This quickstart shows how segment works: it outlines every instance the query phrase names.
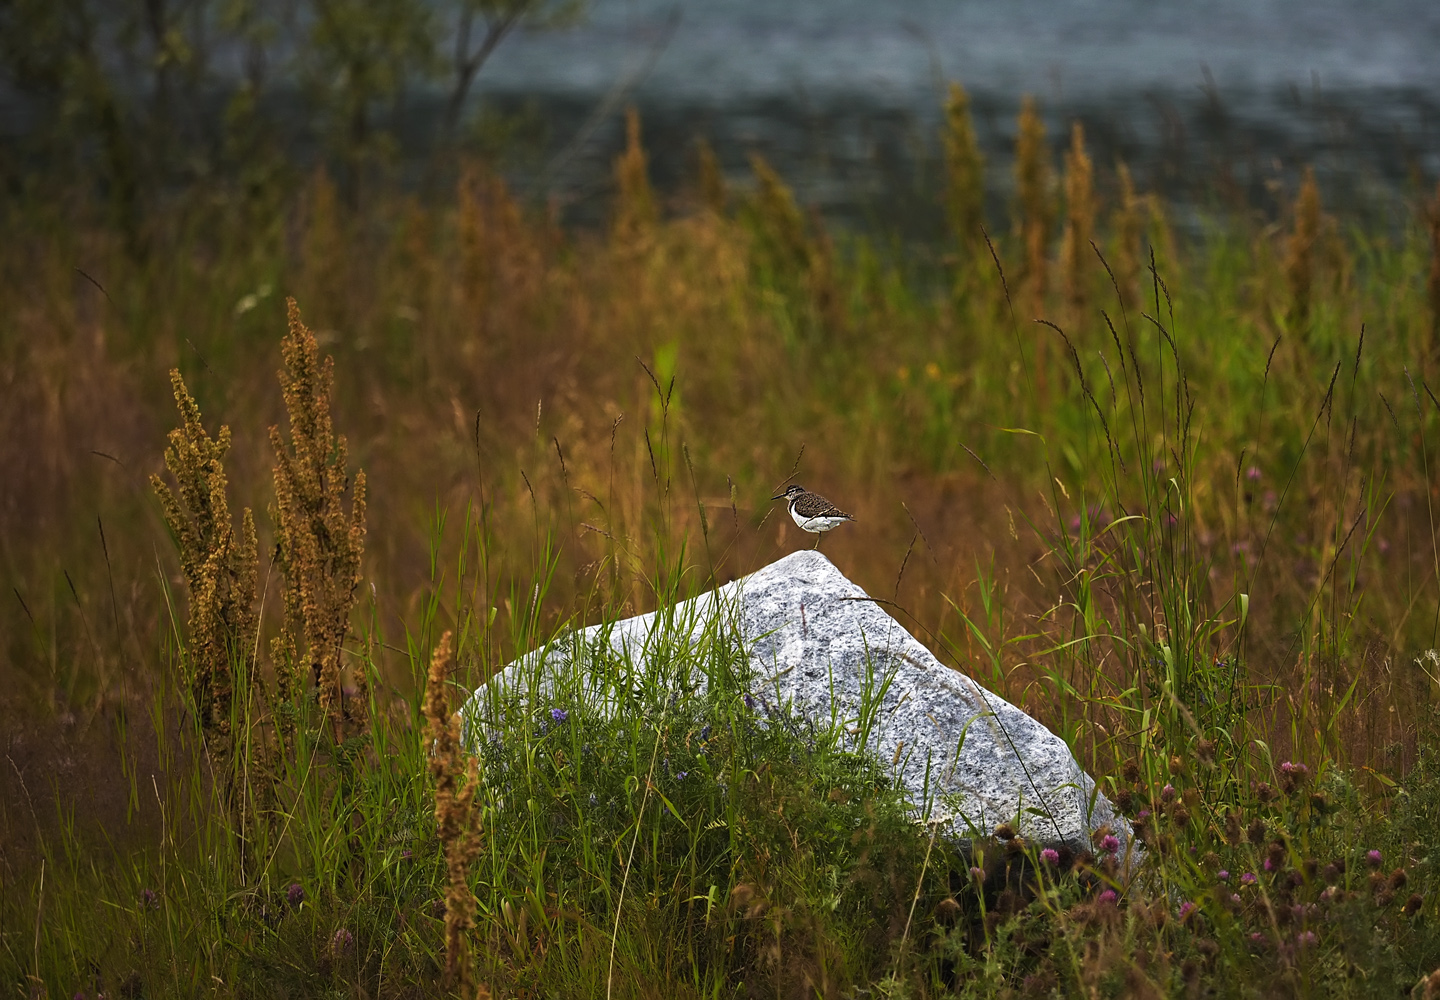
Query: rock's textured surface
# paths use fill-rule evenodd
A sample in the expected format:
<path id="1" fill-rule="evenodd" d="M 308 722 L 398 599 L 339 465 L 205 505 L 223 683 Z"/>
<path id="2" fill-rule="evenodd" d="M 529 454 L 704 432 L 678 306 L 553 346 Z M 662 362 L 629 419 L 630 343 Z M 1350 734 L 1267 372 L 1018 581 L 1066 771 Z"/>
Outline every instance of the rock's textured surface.
<path id="1" fill-rule="evenodd" d="M 737 619 L 752 671 L 752 693 L 771 707 L 782 706 L 818 721 L 847 720 L 850 733 L 858 734 L 862 705 L 877 703 L 865 746 L 884 761 L 895 761 L 895 772 L 921 809 L 928 780 L 931 815 L 945 818 L 957 836 L 988 835 L 1001 823 L 1016 823 L 1027 838 L 1087 848 L 1092 830 L 1106 823 L 1125 841 L 1125 826 L 1059 737 L 1014 706 L 943 664 L 819 552 L 805 551 L 792 554 L 751 575 L 671 610 L 671 642 L 676 624 L 697 637 L 708 616 L 731 613 Z M 653 614 L 575 633 L 570 641 L 515 663 L 490 683 L 519 684 L 524 673 L 545 685 L 544 675 L 566 668 L 583 645 L 606 642 L 636 661 L 644 659 L 661 631 Z M 466 712 L 481 711 L 478 694 Z"/>

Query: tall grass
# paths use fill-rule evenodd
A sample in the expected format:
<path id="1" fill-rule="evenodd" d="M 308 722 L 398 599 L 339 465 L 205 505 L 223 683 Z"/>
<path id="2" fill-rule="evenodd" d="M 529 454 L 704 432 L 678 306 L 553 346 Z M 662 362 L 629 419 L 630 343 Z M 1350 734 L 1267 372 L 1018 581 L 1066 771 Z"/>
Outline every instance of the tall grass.
<path id="1" fill-rule="evenodd" d="M 6 398 L 4 554 L 16 600 L 4 613 L 7 750 L 1 975 L 19 991 L 177 994 L 449 989 L 540 995 L 988 995 L 996 990 L 1270 994 L 1407 990 L 1438 965 L 1430 842 L 1440 801 L 1432 747 L 1439 570 L 1432 505 L 1433 225 L 1414 211 L 1390 235 L 1346 231 L 1323 215 L 1312 177 L 1275 226 L 1217 218 L 1202 243 L 1178 241 L 1122 169 L 1110 178 L 1071 134 L 1062 240 L 1052 246 L 1051 153 L 1032 110 L 1022 124 L 1016 226 L 955 233 L 959 253 L 935 273 L 861 235 L 829 233 L 761 159 L 744 193 L 701 173 L 704 209 L 662 218 L 633 119 L 608 234 L 564 234 L 478 164 L 463 177 L 453 208 L 396 199 L 370 219 L 348 217 L 319 173 L 286 217 L 252 201 L 193 207 L 154 222 L 172 254 L 138 261 L 103 227 L 46 206 L 10 206 L 11 255 L 0 270 Z M 1137 881 L 1126 879 L 1099 833 L 1092 855 L 1049 858 L 1004 830 L 964 855 L 918 826 L 883 763 L 843 753 L 823 726 L 771 715 L 745 698 L 743 651 L 722 617 L 645 661 L 575 649 L 566 686 L 494 688 L 472 783 L 445 737 L 454 700 L 515 658 L 564 644 L 569 629 L 663 607 L 762 565 L 798 540 L 765 503 L 775 482 L 801 474 L 861 516 L 826 552 L 943 657 L 1054 726 L 1128 814 L 1150 850 Z M 977 224 L 983 170 L 970 151 L 963 92 L 949 105 L 950 209 L 957 226 Z M 183 502 L 154 508 L 144 475 L 158 466 L 172 364 L 191 460 L 174 463 Z M 83 745 L 103 812 L 97 825 L 56 767 Z M 273 471 L 281 495 L 271 522 L 233 532 L 231 506 L 261 507 Z M 606 679 L 635 693 L 618 713 L 579 683 Z M 290 322 L 283 395 L 273 390 L 275 334 Z M 1110 182 L 1118 192 L 1108 233 L 1094 229 Z M 705 697 L 672 702 L 673 690 L 703 673 Z M 179 544 L 181 574 L 159 545 L 167 519 Z M 201 409 L 242 430 L 209 437 Z M 309 327 L 281 311 L 287 293 L 305 304 Z"/>

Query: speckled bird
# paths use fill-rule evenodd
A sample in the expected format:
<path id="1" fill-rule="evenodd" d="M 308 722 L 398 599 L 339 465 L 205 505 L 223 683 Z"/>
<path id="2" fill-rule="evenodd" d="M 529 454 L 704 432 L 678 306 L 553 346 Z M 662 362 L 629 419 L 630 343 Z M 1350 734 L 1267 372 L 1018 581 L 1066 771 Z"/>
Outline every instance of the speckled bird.
<path id="1" fill-rule="evenodd" d="M 841 510 L 824 497 L 806 490 L 798 484 L 792 484 L 781 494 L 770 499 L 775 500 L 786 500 L 793 520 L 802 530 L 816 534 L 815 549 L 819 548 L 822 534 L 847 521 L 855 520 L 853 516 Z"/>

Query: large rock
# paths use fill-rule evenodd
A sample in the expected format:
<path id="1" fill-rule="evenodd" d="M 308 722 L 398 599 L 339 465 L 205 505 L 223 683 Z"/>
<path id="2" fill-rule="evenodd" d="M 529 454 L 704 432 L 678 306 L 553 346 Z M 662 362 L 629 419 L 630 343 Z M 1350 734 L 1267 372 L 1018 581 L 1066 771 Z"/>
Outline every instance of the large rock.
<path id="1" fill-rule="evenodd" d="M 785 709 L 825 724 L 843 719 L 853 743 L 862 736 L 862 705 L 871 705 L 865 748 L 893 767 L 918 812 L 942 821 L 960 838 L 991 834 L 1000 823 L 1016 824 L 1026 838 L 1086 849 L 1096 828 L 1109 824 L 1124 842 L 1128 838 L 1111 805 L 1060 738 L 1031 717 L 960 672 L 944 665 L 818 551 L 801 551 L 788 556 L 744 578 L 665 611 L 584 629 L 507 667 L 489 683 L 523 691 L 550 690 L 567 671 L 588 698 L 614 702 L 616 694 L 594 678 L 614 674 L 570 670 L 600 643 L 638 664 L 663 645 L 697 639 L 717 616 L 733 615 L 749 656 L 751 694 L 771 712 Z M 484 689 L 465 707 L 467 721 L 484 725 Z M 703 689 L 707 678 L 694 676 L 689 690 Z"/>

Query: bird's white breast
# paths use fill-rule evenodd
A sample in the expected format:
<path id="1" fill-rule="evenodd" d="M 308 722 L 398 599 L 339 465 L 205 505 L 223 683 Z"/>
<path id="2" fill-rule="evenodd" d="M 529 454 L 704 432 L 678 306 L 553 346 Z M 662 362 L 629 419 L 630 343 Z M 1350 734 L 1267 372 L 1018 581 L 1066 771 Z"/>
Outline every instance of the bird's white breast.
<path id="1" fill-rule="evenodd" d="M 792 508 L 791 515 L 796 524 L 803 530 L 814 533 L 824 533 L 845 522 L 846 518 L 831 516 L 806 517 Z"/>

